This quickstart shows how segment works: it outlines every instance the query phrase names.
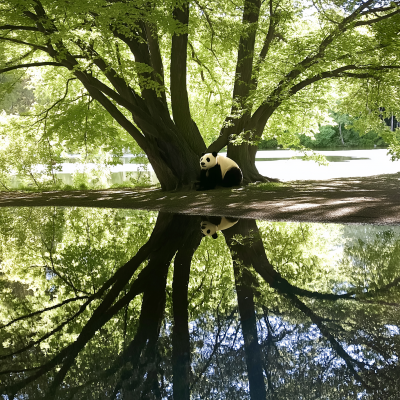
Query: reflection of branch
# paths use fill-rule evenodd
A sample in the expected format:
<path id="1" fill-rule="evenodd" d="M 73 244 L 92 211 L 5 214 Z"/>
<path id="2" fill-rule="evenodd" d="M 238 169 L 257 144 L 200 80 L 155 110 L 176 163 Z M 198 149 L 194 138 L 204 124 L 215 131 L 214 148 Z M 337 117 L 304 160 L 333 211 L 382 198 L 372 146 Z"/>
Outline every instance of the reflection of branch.
<path id="1" fill-rule="evenodd" d="M 45 366 L 47 370 L 62 362 L 62 366 L 55 376 L 48 392 L 54 396 L 79 353 L 93 337 L 97 331 L 117 313 L 137 296 L 150 286 L 152 290 L 163 291 L 165 299 L 165 283 L 162 279 L 166 280 L 169 265 L 183 239 L 187 238 L 188 232 L 181 226 L 186 226 L 188 217 L 177 215 L 171 217 L 167 214 L 160 213 L 152 235 L 149 240 L 139 251 L 124 267 L 129 266 L 127 274 L 117 281 L 108 293 L 103 301 L 83 328 L 79 336 L 75 342 L 65 348 Z M 149 259 L 149 263 L 140 273 L 131 285 L 127 294 L 113 303 L 137 269 L 145 259 Z M 156 308 L 160 307 L 162 313 L 164 306 L 160 304 L 156 295 L 151 291 L 150 299 L 156 302 Z M 153 283 L 154 277 L 157 273 L 162 275 L 155 286 Z M 157 339 L 158 335 L 149 337 L 149 346 Z M 33 381 L 37 377 L 28 377 L 25 382 Z M 161 290 L 159 285 L 164 286 Z M 144 296 L 148 295 L 145 291 Z"/>
<path id="2" fill-rule="evenodd" d="M 373 389 L 360 375 L 355 369 L 353 364 L 356 364 L 359 368 L 364 369 L 365 364 L 361 362 L 356 360 L 347 353 L 342 346 L 334 337 L 330 332 L 328 328 L 322 323 L 322 319 L 300 300 L 296 296 L 292 294 L 287 293 L 286 296 L 291 300 L 294 305 L 310 318 L 313 323 L 317 325 L 318 328 L 322 334 L 331 344 L 331 345 L 338 355 L 340 357 L 344 360 L 347 366 L 357 381 L 361 383 L 365 388 L 369 389 Z"/>
<path id="3" fill-rule="evenodd" d="M 365 364 L 356 360 L 347 353 L 339 342 L 334 337 L 323 323 L 322 318 L 317 315 L 296 296 L 297 295 L 314 298 L 335 300 L 348 297 L 350 294 L 345 295 L 321 294 L 297 288 L 292 285 L 277 272 L 267 259 L 261 238 L 254 239 L 255 236 L 253 232 L 258 232 L 258 228 L 255 221 L 245 220 L 241 220 L 234 226 L 226 231 L 225 237 L 228 245 L 231 251 L 235 251 L 237 256 L 242 262 L 253 266 L 254 268 L 270 286 L 281 291 L 294 305 L 315 323 L 324 337 L 329 341 L 336 352 L 344 361 L 357 381 L 361 383 L 366 389 L 374 389 L 360 375 L 354 365 L 364 370 Z M 253 240 L 243 240 L 239 243 L 235 244 L 233 250 L 234 238 L 234 234 L 239 234 L 246 238 Z M 399 277 L 384 288 L 389 288 L 394 286 L 400 281 Z"/>
<path id="4" fill-rule="evenodd" d="M 1 329 L 5 328 L 20 320 L 27 319 L 39 314 L 58 308 L 70 302 L 88 298 L 88 296 L 81 296 L 79 297 L 71 298 L 63 301 L 63 302 L 41 310 L 37 311 L 31 313 L 17 318 L 4 325 L 0 326 L 0 330 Z"/>
<path id="5" fill-rule="evenodd" d="M 389 289 L 396 286 L 400 283 L 400 277 L 396 278 L 390 283 L 382 287 L 366 293 L 365 296 L 368 297 L 372 296 L 378 293 L 387 291 Z"/>
<path id="6" fill-rule="evenodd" d="M 377 300 L 367 300 L 362 299 L 358 300 L 360 303 L 364 303 L 378 305 L 376 304 L 389 306 L 394 307 L 399 307 L 400 305 L 400 303 L 389 302 Z M 355 300 L 357 300 L 356 298 Z"/>
<path id="7" fill-rule="evenodd" d="M 0 356 L 0 360 L 6 359 L 16 355 L 22 353 L 45 340 L 61 330 L 66 325 L 80 315 L 85 310 L 87 306 L 93 299 L 93 297 L 87 300 L 80 308 L 77 312 L 57 327 L 43 336 L 39 339 L 30 343 L 30 344 L 12 353 L 5 355 Z M 1 375 L 4 372 L 0 372 Z"/>
<path id="8" fill-rule="evenodd" d="M 19 370 L 15 369 L 13 371 L 13 369 L 1 371 L 0 374 L 7 374 L 18 373 L 22 373 L 39 369 L 41 367 L 39 366 L 40 367 L 35 367 L 20 369 Z"/>
<path id="9" fill-rule="evenodd" d="M 190 386 L 190 390 L 191 392 L 193 388 L 202 377 L 202 376 L 209 366 L 214 355 L 224 340 L 228 332 L 230 327 L 230 323 L 233 318 L 233 317 L 237 310 L 235 308 L 231 313 L 227 319 L 229 323 L 229 324 L 224 334 L 223 338 L 219 341 L 219 336 L 221 332 L 222 326 L 221 328 L 221 324 L 218 324 L 218 328 L 217 332 L 215 336 L 215 341 L 212 352 L 211 353 L 206 363 L 196 378 L 192 383 Z M 219 313 L 217 309 L 217 316 L 219 319 Z"/>

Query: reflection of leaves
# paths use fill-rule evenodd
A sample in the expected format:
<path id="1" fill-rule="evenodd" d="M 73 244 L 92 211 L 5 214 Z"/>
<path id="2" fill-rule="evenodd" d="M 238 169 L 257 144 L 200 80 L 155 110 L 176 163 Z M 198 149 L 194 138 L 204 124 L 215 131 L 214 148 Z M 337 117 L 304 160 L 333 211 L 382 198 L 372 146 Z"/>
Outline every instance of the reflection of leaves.
<path id="1" fill-rule="evenodd" d="M 367 293 L 373 291 L 377 290 L 383 286 L 388 285 L 400 276 L 398 267 L 400 259 L 400 238 L 397 232 L 392 229 L 383 228 L 379 228 L 366 231 L 365 235 L 349 241 L 345 249 L 342 261 L 342 268 L 347 268 L 351 264 L 352 270 L 350 284 L 359 288 L 359 290 Z"/>
<path id="2" fill-rule="evenodd" d="M 245 246 L 251 246 L 255 241 L 260 240 L 260 236 L 259 232 L 251 231 L 248 235 L 244 236 L 240 234 L 235 234 L 232 239 L 232 244 L 233 246 L 237 244 L 239 244 Z"/>
<path id="3" fill-rule="evenodd" d="M 0 330 L 0 342 L 7 339 L 8 347 L 7 353 L 0 350 L 1 355 L 8 354 L 17 348 L 32 347 L 35 341 L 46 339 L 39 348 L 49 357 L 74 339 L 91 313 L 91 307 L 97 304 L 95 298 L 91 298 L 92 306 L 81 308 L 82 300 L 86 298 L 82 293 L 93 294 L 106 282 L 119 266 L 127 261 L 148 237 L 154 221 L 153 213 L 145 213 L 136 211 L 91 209 L 35 208 L 8 209 L 3 207 L 0 211 L 0 250 L 1 268 L 0 285 L 2 309 L 0 316 L 2 325 L 15 320 L 11 327 Z M 17 285 L 27 289 L 20 293 L 7 289 Z M 12 362 L 17 366 L 25 357 L 19 356 Z M 78 293 L 80 301 L 68 301 L 68 298 L 74 298 Z M 136 301 L 131 303 L 132 311 L 136 306 Z M 64 331 L 56 327 L 62 327 L 67 324 Z M 121 336 L 116 334 L 115 339 Z"/>
<path id="4" fill-rule="evenodd" d="M 235 260 L 242 257 L 234 266 L 243 288 L 252 289 L 254 296 L 253 317 L 261 350 L 263 371 L 270 398 L 296 398 L 310 388 L 314 397 L 338 399 L 350 393 L 359 393 L 363 390 L 348 367 L 354 365 L 363 380 L 385 388 L 388 381 L 396 382 L 398 371 L 393 355 L 399 354 L 398 308 L 376 303 L 377 299 L 396 301 L 397 289 L 379 292 L 380 284 L 396 279 L 395 268 L 390 268 L 370 276 L 355 262 L 355 251 L 344 265 L 330 250 L 341 252 L 361 248 L 365 253 L 377 251 L 392 259 L 387 265 L 395 264 L 397 255 L 397 237 L 394 230 L 390 233 L 359 235 L 353 240 L 347 228 L 328 225 L 259 222 L 259 235 L 253 221 L 248 234 L 235 224 L 233 254 Z M 113 315 L 106 310 L 108 320 L 81 350 L 65 379 L 65 390 L 60 391 L 60 398 L 76 396 L 95 398 L 120 386 L 140 399 L 153 383 L 163 399 L 171 396 L 174 378 L 171 363 L 175 347 L 172 340 L 175 324 L 190 327 L 191 373 L 187 375 L 193 398 L 220 398 L 222 394 L 228 398 L 249 398 L 245 340 L 237 305 L 231 255 L 224 239 L 229 234 L 228 230 L 216 240 L 203 240 L 191 260 L 188 299 L 189 321 L 175 319 L 173 307 L 173 276 L 171 267 L 168 277 L 165 311 L 162 290 L 154 283 L 168 263 L 162 263 L 164 250 L 168 252 L 177 235 L 163 236 L 151 254 L 154 259 L 151 273 L 144 262 L 140 265 L 132 282 L 139 291 L 150 287 L 150 291 L 128 303 L 130 287 L 126 285 L 115 299 L 122 307 Z M 75 343 L 83 328 L 102 304 L 109 291 L 99 298 L 96 294 L 79 314 L 80 308 L 88 299 L 82 293 L 92 296 L 104 282 L 148 240 L 155 214 L 126 210 L 46 208 L 42 209 L 0 209 L 0 254 L 2 274 L 0 281 L 1 323 L 6 324 L 19 317 L 35 313 L 26 319 L 20 318 L 0 331 L 0 357 L 29 345 L 29 358 L 22 354 L 7 359 L 7 371 L 19 371 L 46 364 L 69 345 Z M 363 277 L 369 293 L 360 299 L 358 294 L 351 299 L 343 299 L 336 295 L 338 287 L 347 288 L 360 281 L 360 290 Z M 38 396 L 35 387 L 48 388 L 50 376 L 44 376 L 26 389 L 27 395 Z M 258 275 L 262 262 L 276 285 L 275 289 Z M 64 323 L 64 327 L 36 347 L 33 343 Z M 138 287 L 140 273 L 147 271 L 152 284 Z M 257 250 L 265 249 L 272 264 L 268 265 Z M 178 273 L 179 257 L 175 256 L 173 273 Z M 18 293 L 11 288 L 14 284 L 27 289 Z M 303 286 L 315 291 L 303 297 Z M 318 294 L 333 294 L 332 298 L 318 298 Z M 133 362 L 122 367 L 126 355 Z M 119 285 L 125 285 L 124 275 L 120 275 Z M 190 251 L 190 246 L 182 246 L 182 252 Z M 74 298 L 76 290 L 81 299 L 66 301 Z M 340 385 L 346 388 L 341 392 L 334 391 Z M 372 281 L 379 291 L 372 292 Z M 247 258 L 256 264 L 248 267 Z M 338 242 L 343 233 L 345 244 Z M 198 220 L 192 232 L 198 232 Z M 2 373 L 1 378 L 7 380 L 9 375 Z M 288 281 L 287 285 L 274 268 Z M 21 373 L 21 379 L 29 375 Z"/>

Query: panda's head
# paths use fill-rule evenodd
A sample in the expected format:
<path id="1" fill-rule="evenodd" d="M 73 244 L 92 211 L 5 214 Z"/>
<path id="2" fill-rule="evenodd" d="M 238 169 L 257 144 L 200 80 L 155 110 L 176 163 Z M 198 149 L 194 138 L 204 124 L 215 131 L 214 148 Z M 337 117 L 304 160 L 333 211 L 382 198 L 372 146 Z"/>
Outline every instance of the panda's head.
<path id="1" fill-rule="evenodd" d="M 202 170 L 207 170 L 213 167 L 217 164 L 217 152 L 213 152 L 211 153 L 203 153 L 200 159 L 200 166 Z"/>
<path id="2" fill-rule="evenodd" d="M 203 235 L 206 236 L 210 236 L 214 239 L 216 239 L 218 236 L 216 232 L 217 230 L 217 226 L 208 221 L 202 221 L 201 224 L 201 230 Z"/>

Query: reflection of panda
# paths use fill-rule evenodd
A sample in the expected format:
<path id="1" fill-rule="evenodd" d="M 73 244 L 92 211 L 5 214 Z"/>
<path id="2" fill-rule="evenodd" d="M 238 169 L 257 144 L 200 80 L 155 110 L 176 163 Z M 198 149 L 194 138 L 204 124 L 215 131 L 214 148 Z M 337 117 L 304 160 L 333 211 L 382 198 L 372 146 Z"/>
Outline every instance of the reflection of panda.
<path id="1" fill-rule="evenodd" d="M 228 187 L 239 185 L 242 180 L 242 173 L 238 165 L 230 158 L 219 155 L 215 152 L 211 153 L 203 153 L 200 159 L 201 172 L 200 177 L 200 184 L 198 190 L 206 190 L 213 189 L 218 185 Z"/>
<path id="2" fill-rule="evenodd" d="M 218 236 L 216 232 L 224 230 L 230 228 L 238 222 L 238 219 L 227 217 L 207 217 L 207 220 L 203 220 L 201 223 L 201 231 L 204 236 L 211 236 L 215 240 Z"/>

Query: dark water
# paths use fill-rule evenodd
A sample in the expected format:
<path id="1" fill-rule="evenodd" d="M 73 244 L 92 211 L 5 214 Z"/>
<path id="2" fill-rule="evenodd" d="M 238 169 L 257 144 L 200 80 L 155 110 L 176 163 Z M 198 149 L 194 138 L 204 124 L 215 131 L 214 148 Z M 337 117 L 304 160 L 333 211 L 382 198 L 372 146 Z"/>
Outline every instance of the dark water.
<path id="1" fill-rule="evenodd" d="M 75 208 L 2 208 L 0 213 L 0 393 L 4 399 L 349 399 L 398 399 L 400 386 L 399 354 L 400 350 L 400 228 L 385 226 L 283 223 L 250 220 L 220 221 L 228 227 L 216 239 L 201 236 L 201 226 L 212 235 L 220 219 L 193 216 L 126 210 Z"/>

